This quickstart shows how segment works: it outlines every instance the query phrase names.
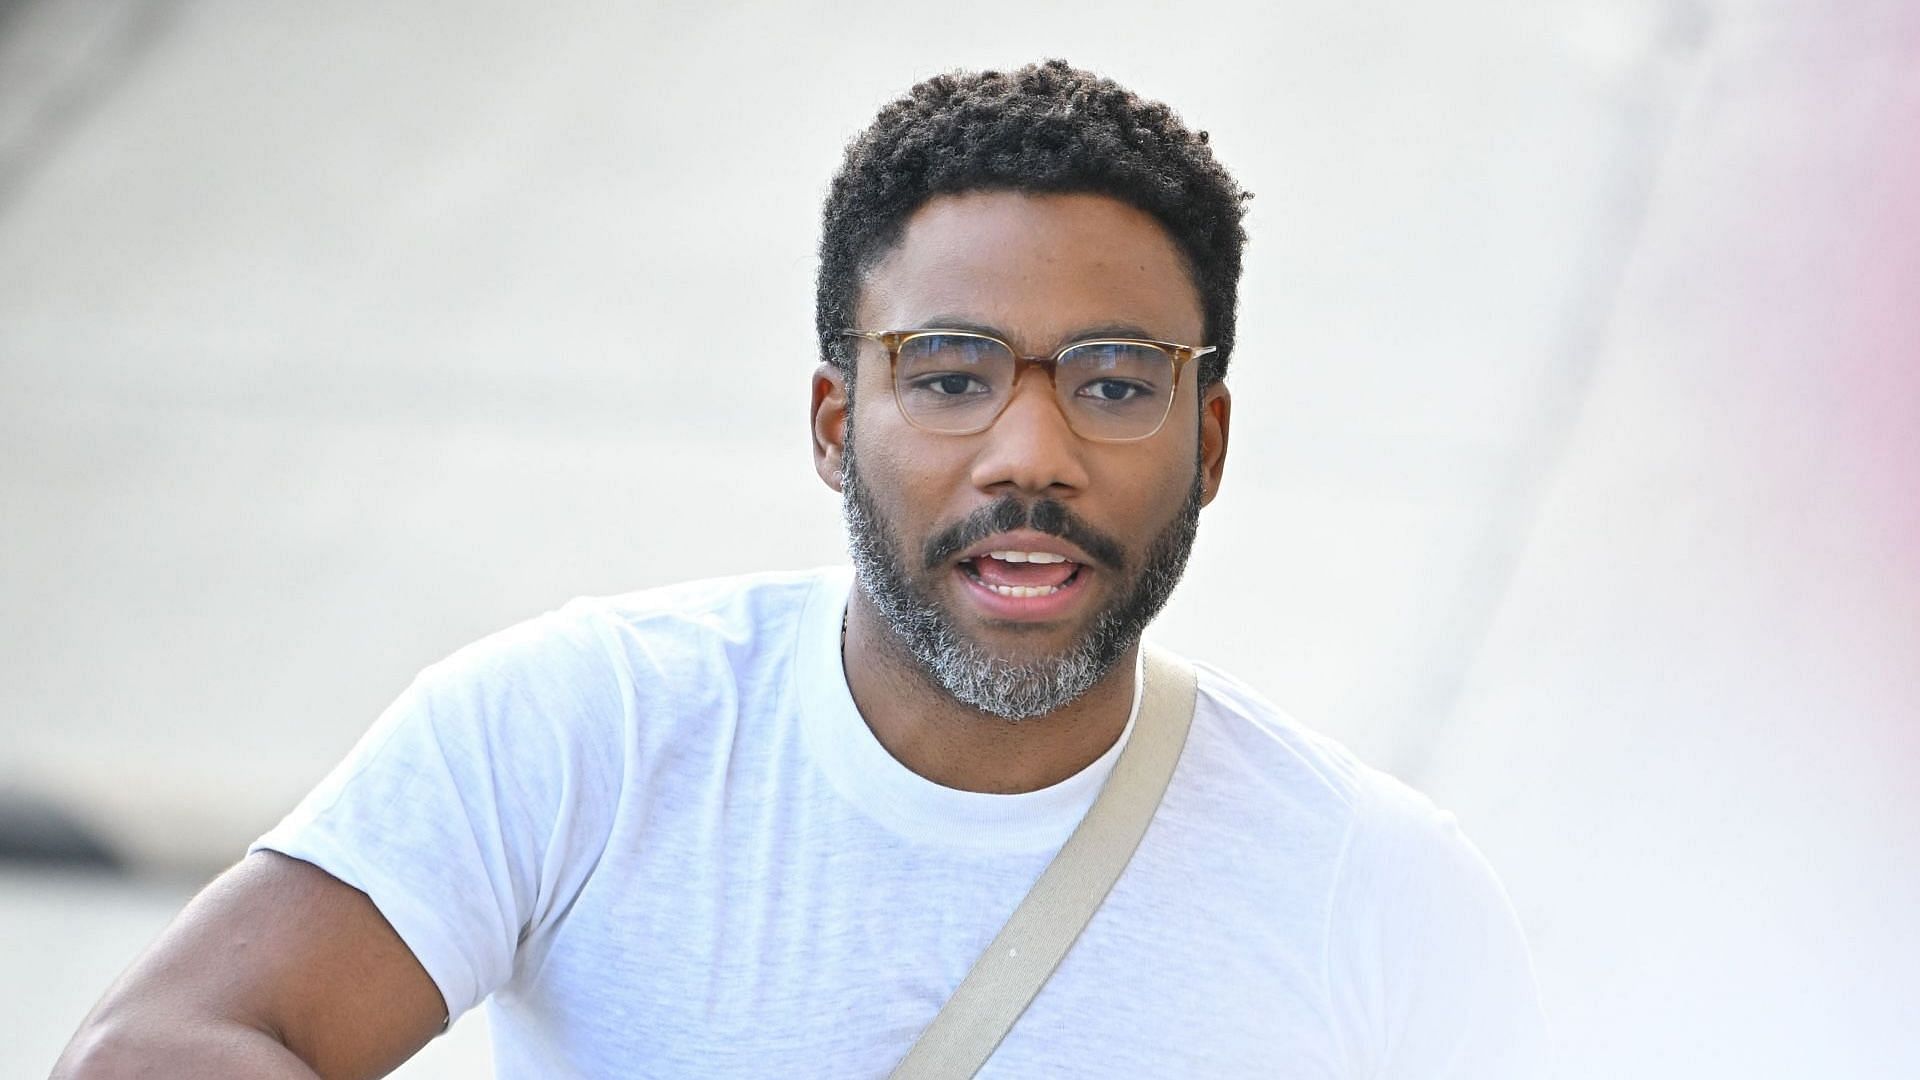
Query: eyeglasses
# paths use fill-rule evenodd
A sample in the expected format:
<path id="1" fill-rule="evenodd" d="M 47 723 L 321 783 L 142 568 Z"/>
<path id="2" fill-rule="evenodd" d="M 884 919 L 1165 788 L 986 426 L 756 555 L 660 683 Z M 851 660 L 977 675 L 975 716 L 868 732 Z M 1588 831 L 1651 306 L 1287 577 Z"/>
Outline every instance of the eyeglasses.
<path id="1" fill-rule="evenodd" d="M 1004 341 L 987 334 L 960 330 L 868 331 L 846 329 L 842 334 L 879 343 L 888 350 L 895 400 L 904 418 L 915 427 L 938 434 L 963 435 L 978 433 L 991 426 L 1012 400 L 1018 379 L 1029 365 L 1047 369 L 1061 413 L 1076 436 L 1098 442 L 1130 442 L 1148 438 L 1159 432 L 1171 410 L 1180 370 L 1188 361 L 1216 352 L 1215 346 L 1188 346 L 1144 339 L 1104 338 L 1071 342 L 1050 356 L 1024 356 Z"/>

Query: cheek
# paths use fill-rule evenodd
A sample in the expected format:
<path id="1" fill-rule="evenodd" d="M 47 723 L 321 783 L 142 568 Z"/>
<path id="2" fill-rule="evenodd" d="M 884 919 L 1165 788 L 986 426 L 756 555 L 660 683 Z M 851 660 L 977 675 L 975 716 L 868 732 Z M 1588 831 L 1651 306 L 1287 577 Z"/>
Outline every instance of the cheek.
<path id="1" fill-rule="evenodd" d="M 1116 461 L 1100 478 L 1102 483 L 1115 491 L 1142 515 L 1142 522 L 1163 520 L 1184 506 L 1200 467 L 1200 445 L 1198 425 L 1192 422 L 1176 429 L 1170 417 L 1167 429 L 1134 449 L 1138 451 Z"/>
<path id="2" fill-rule="evenodd" d="M 1144 532 L 1156 534 L 1186 505 L 1198 469 L 1192 461 L 1184 459 L 1176 463 L 1161 463 L 1161 468 L 1149 481 L 1144 476 L 1137 482 L 1137 527 Z"/>
<path id="3" fill-rule="evenodd" d="M 958 478 L 965 479 L 965 463 L 954 458 L 955 446 L 945 446 L 906 424 L 889 402 L 876 402 L 871 409 L 864 402 L 856 406 L 854 456 L 862 483 L 900 528 L 922 533 L 950 501 Z"/>

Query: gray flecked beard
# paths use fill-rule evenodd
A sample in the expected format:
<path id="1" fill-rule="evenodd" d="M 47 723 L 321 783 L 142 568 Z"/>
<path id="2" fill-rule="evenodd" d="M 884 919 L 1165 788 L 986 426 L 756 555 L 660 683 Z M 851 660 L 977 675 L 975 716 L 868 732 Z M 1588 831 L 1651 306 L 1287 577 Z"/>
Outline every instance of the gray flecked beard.
<path id="1" fill-rule="evenodd" d="M 929 681 L 969 707 L 1011 722 L 1047 715 L 1073 702 L 1102 680 L 1163 608 L 1181 578 L 1195 538 L 1204 491 L 1198 461 L 1186 502 L 1173 521 L 1154 538 L 1131 581 L 1094 619 L 1079 641 L 1058 654 L 1013 659 L 996 654 L 958 629 L 950 612 L 915 581 L 906 549 L 860 477 L 849 428 L 842 473 L 843 509 L 857 581 L 896 639 Z M 1038 514 L 1010 499 L 1011 506 L 996 506 L 996 524 L 1001 530 L 1027 526 L 1057 533 L 1061 512 Z"/>

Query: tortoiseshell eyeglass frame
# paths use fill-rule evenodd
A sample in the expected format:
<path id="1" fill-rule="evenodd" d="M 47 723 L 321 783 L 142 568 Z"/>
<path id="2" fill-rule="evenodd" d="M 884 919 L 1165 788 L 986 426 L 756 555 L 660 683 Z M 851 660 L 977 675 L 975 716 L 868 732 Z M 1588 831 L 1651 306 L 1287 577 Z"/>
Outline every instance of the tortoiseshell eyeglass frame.
<path id="1" fill-rule="evenodd" d="M 1188 362 L 1218 351 L 1216 346 L 1192 346 L 1144 338 L 1100 337 L 1070 341 L 1049 355 L 1023 355 L 1008 342 L 993 335 L 970 330 L 931 328 L 908 331 L 877 331 L 843 328 L 842 335 L 875 342 L 887 350 L 889 362 L 889 383 L 902 418 L 913 427 L 936 434 L 960 436 L 976 434 L 992 426 L 1014 397 L 1010 392 L 980 425 L 955 431 L 928 427 L 912 417 L 900 399 L 898 384 L 898 363 L 901 348 L 914 339 L 932 336 L 955 336 L 989 341 L 1002 346 L 1014 359 L 1013 386 L 1030 366 L 1043 368 L 1058 395 L 1057 371 L 1060 358 L 1073 349 L 1094 345 L 1114 344 L 1152 347 L 1168 355 L 1173 366 L 1173 384 L 1163 411 L 1151 430 L 1140 435 L 1116 438 L 1085 434 L 1075 426 L 1071 415 L 1062 410 L 1069 427 L 1078 437 L 1100 443 L 1130 443 L 1152 438 L 1162 429 L 1178 395 L 1181 374 Z"/>

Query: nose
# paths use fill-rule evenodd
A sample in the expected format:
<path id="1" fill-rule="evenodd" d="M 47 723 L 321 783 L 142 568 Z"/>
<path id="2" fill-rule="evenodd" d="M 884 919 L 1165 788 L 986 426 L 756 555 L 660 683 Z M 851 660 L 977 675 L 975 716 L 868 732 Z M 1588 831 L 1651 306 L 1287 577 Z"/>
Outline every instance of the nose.
<path id="1" fill-rule="evenodd" d="M 981 491 L 1057 497 L 1081 491 L 1089 482 L 1084 456 L 1087 444 L 1073 433 L 1057 401 L 1053 385 L 1046 372 L 1036 367 L 1027 369 L 1016 382 L 1012 398 L 991 426 L 978 436 L 983 442 L 973 462 L 972 481 Z"/>

